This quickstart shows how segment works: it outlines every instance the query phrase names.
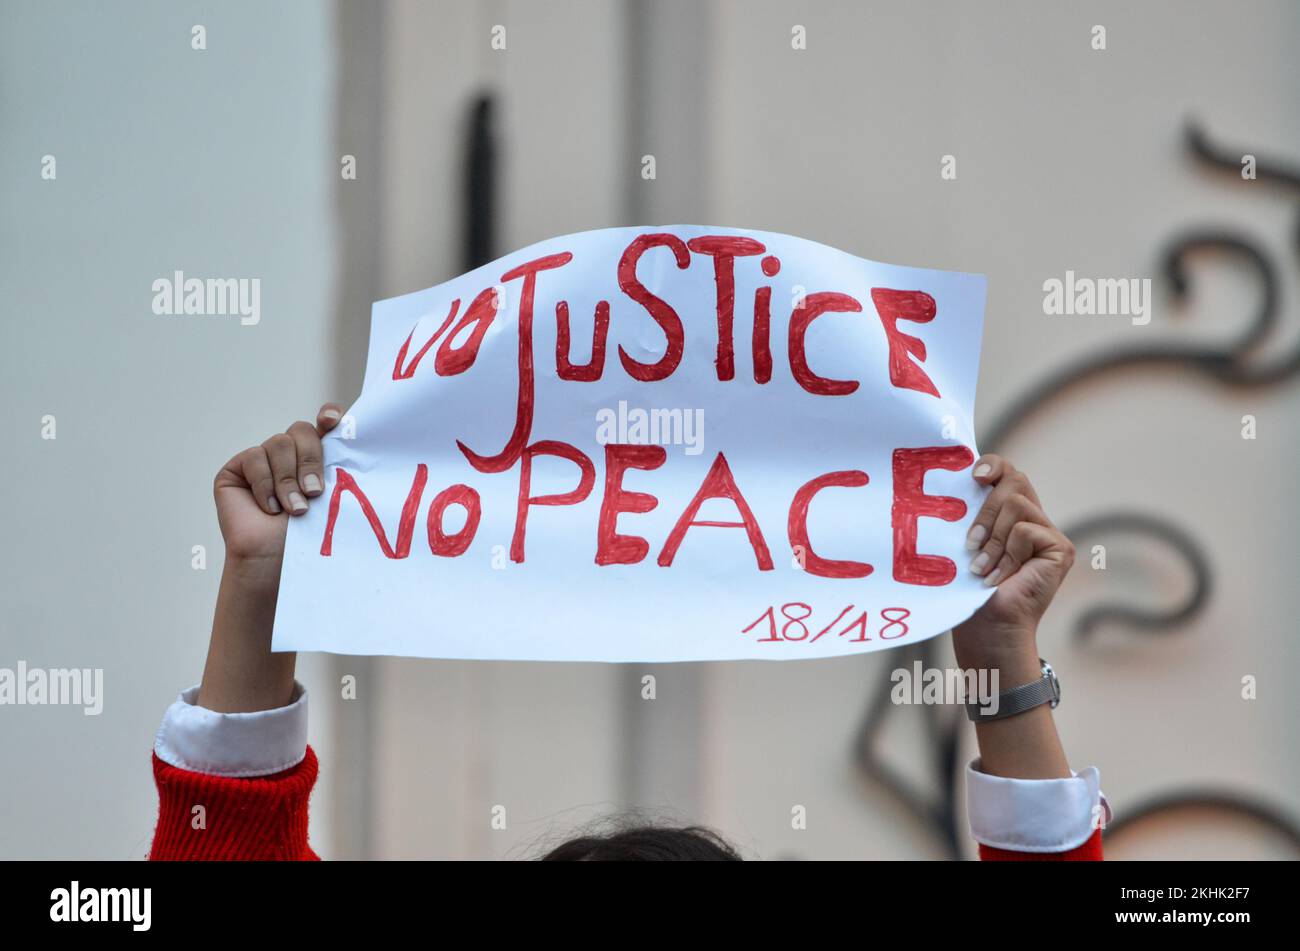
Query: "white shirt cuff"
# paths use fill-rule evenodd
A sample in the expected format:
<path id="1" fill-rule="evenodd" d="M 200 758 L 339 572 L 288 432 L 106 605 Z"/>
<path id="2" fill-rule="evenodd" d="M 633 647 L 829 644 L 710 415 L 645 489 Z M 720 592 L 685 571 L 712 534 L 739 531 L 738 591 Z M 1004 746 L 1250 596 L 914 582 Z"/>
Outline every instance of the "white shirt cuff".
<path id="1" fill-rule="evenodd" d="M 1037 853 L 1062 852 L 1079 847 L 1111 819 L 1111 809 L 1100 789 L 1100 773 L 1092 766 L 1068 779 L 1029 780 L 993 776 L 979 771 L 979 760 L 974 760 L 966 769 L 968 815 L 973 837 L 983 845 L 1006 850 Z"/>
<path id="2" fill-rule="evenodd" d="M 293 767 L 305 758 L 307 742 L 307 697 L 305 689 L 295 681 L 291 702 L 286 706 L 270 710 L 244 713 L 220 713 L 195 705 L 199 687 L 195 686 L 184 691 L 165 713 L 156 738 L 154 751 L 162 761 L 184 770 L 225 777 L 252 777 L 273 774 Z"/>

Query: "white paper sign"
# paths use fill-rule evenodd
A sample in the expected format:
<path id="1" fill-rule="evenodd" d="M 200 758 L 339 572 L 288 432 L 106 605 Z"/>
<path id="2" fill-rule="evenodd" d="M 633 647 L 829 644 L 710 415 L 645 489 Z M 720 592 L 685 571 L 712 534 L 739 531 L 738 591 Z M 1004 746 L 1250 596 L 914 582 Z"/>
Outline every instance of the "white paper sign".
<path id="1" fill-rule="evenodd" d="M 454 658 L 636 662 L 812 658 L 882 649 L 935 636 L 970 616 L 992 593 L 966 567 L 964 536 L 985 493 L 970 477 L 976 453 L 972 422 L 985 294 L 984 276 L 878 264 L 798 237 L 726 228 L 671 226 L 592 231 L 543 241 L 439 286 L 374 304 L 364 390 L 325 445 L 326 491 L 289 523 L 273 649 Z"/>

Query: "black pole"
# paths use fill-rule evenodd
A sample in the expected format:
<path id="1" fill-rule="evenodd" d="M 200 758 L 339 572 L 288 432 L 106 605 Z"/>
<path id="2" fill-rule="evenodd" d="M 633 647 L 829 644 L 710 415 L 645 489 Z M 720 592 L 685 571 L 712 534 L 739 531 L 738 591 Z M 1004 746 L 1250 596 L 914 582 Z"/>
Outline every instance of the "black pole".
<path id="1" fill-rule="evenodd" d="M 463 271 L 469 271 L 493 259 L 495 242 L 494 227 L 494 197 L 497 153 L 492 131 L 493 101 L 489 94 L 483 93 L 474 100 L 471 109 L 464 176 Z"/>

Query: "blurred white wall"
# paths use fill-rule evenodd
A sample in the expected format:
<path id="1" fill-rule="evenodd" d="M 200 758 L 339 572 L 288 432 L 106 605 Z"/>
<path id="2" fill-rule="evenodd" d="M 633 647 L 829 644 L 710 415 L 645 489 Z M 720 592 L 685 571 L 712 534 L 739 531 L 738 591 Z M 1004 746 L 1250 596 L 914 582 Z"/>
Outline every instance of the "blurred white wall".
<path id="1" fill-rule="evenodd" d="M 336 262 L 332 195 L 340 180 L 334 148 L 332 7 L 305 2 L 264 4 L 248 1 L 217 5 L 186 2 L 3 4 L 0 14 L 0 252 L 4 345 L 0 349 L 0 407 L 7 436 L 2 478 L 7 503 L 0 515 L 0 666 L 104 668 L 104 711 L 88 718 L 77 707 L 0 706 L 0 858 L 133 858 L 146 854 L 157 809 L 149 762 L 153 736 L 165 707 L 201 674 L 223 551 L 211 500 L 211 479 L 229 456 L 308 415 L 328 396 L 331 343 L 327 331 Z M 261 323 L 242 327 L 238 317 L 156 317 L 151 282 L 178 269 L 193 277 L 261 278 Z M 323 851 L 330 852 L 328 788 L 317 794 L 313 832 Z M 329 761 L 329 706 L 320 705 L 313 736 Z M 300 673 L 314 693 L 322 693 L 319 658 L 304 658 Z M 190 48 L 195 24 L 206 26 L 206 51 Z M 190 567 L 195 545 L 206 546 L 207 570 Z M 57 179 L 42 180 L 42 157 L 55 156 Z M 40 438 L 45 415 L 56 417 L 56 440 Z"/>

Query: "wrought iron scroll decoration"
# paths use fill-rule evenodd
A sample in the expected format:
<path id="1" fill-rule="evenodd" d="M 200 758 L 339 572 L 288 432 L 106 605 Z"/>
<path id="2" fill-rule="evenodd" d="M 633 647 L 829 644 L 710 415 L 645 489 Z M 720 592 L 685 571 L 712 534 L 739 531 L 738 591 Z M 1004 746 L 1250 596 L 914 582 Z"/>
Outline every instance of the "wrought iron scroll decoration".
<path id="1" fill-rule="evenodd" d="M 1212 250 L 1242 257 L 1250 264 L 1260 287 L 1260 301 L 1252 319 L 1234 341 L 1220 346 L 1169 344 L 1145 345 L 1079 359 L 1032 386 L 997 417 L 979 442 L 986 451 L 1001 446 L 1020 424 L 1056 397 L 1080 383 L 1117 369 L 1167 365 L 1203 373 L 1222 385 L 1248 387 L 1278 384 L 1300 372 L 1300 343 L 1269 363 L 1255 354 L 1279 326 L 1279 280 L 1271 259 L 1248 237 L 1214 228 L 1197 228 L 1174 238 L 1162 258 L 1162 270 L 1176 300 L 1186 303 L 1191 288 L 1186 262 L 1194 251 Z M 890 687 L 885 682 L 871 698 L 854 742 L 855 758 L 864 777 L 882 787 L 927 828 L 952 859 L 962 856 L 963 824 L 956 816 L 960 715 L 943 706 L 923 706 L 927 744 L 925 752 L 938 795 L 927 795 L 882 757 L 877 743 L 889 717 L 897 708 L 889 701 Z M 1142 513 L 1116 512 L 1086 519 L 1065 529 L 1071 540 L 1123 532 L 1146 536 L 1171 548 L 1185 563 L 1192 577 L 1192 591 L 1182 603 L 1155 610 L 1108 602 L 1088 609 L 1075 623 L 1075 637 L 1082 638 L 1101 625 L 1116 622 L 1141 632 L 1171 632 L 1196 615 L 1209 599 L 1212 577 L 1208 561 L 1195 539 L 1167 519 Z M 1105 833 L 1108 841 L 1146 819 L 1189 808 L 1214 810 L 1252 819 L 1269 827 L 1300 852 L 1300 819 L 1281 808 L 1233 789 L 1209 787 L 1170 791 L 1124 807 Z M 1195 159 L 1238 176 L 1245 151 L 1216 146 L 1195 122 L 1185 129 L 1185 144 Z M 1272 159 L 1256 161 L 1257 180 L 1300 189 L 1300 169 Z M 915 646 L 898 660 L 905 666 L 918 659 L 927 667 L 938 666 L 937 648 L 933 639 Z M 1300 252 L 1300 214 L 1292 238 L 1292 253 Z"/>

